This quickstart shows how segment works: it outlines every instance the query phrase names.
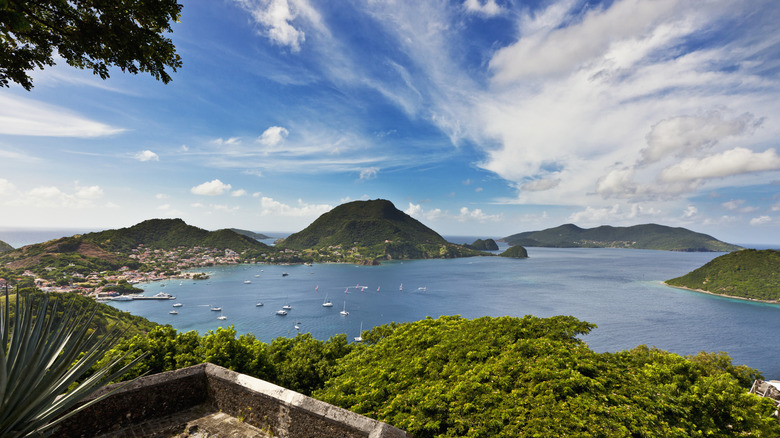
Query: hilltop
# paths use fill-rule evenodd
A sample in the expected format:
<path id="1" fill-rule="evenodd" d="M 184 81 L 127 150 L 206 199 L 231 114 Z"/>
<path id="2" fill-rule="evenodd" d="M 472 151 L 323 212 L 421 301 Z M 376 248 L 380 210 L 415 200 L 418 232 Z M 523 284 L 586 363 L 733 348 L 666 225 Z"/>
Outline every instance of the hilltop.
<path id="1" fill-rule="evenodd" d="M 655 224 L 647 224 L 625 227 L 600 226 L 596 228 L 584 229 L 572 224 L 566 224 L 558 227 L 537 231 L 525 232 L 512 235 L 501 239 L 512 245 L 520 245 L 528 247 L 591 248 L 621 248 L 644 249 L 698 252 L 727 252 L 742 249 L 741 247 L 720 241 L 709 235 L 698 233 L 682 228 L 676 228 Z"/>
<path id="2" fill-rule="evenodd" d="M 183 269 L 218 263 L 223 259 L 235 264 L 243 259 L 252 260 L 271 252 L 269 246 L 230 230 L 207 231 L 187 224 L 180 219 L 151 219 L 130 227 L 72 236 L 26 246 L 0 254 L 0 276 L 30 271 L 34 276 L 48 281 L 50 286 L 75 287 L 76 282 L 84 283 L 84 279 L 96 272 L 108 277 L 117 276 L 116 272 L 125 269 L 136 270 L 140 269 L 149 274 L 172 275 Z M 34 278 L 27 276 L 28 284 Z"/>
<path id="3" fill-rule="evenodd" d="M 9 244 L 3 241 L 0 241 L 0 253 L 13 250 L 14 248 Z"/>
<path id="4" fill-rule="evenodd" d="M 703 266 L 694 270 L 683 276 L 665 281 L 670 286 L 681 287 L 734 297 L 770 301 L 780 301 L 780 251 L 774 250 L 761 250 L 747 249 L 719 256 Z"/>
<path id="5" fill-rule="evenodd" d="M 372 246 L 386 241 L 437 244 L 447 244 L 446 240 L 433 230 L 396 208 L 390 201 L 378 199 L 367 201 L 355 201 L 340 205 L 329 212 L 322 215 L 305 229 L 288 237 L 278 244 L 282 247 L 296 249 L 316 248 L 339 245 L 344 246 Z"/>
<path id="6" fill-rule="evenodd" d="M 179 247 L 208 247 L 216 249 L 230 249 L 234 251 L 267 249 L 268 246 L 250 237 L 238 233 L 229 229 L 223 229 L 215 231 L 209 231 L 186 224 L 182 219 L 150 219 L 130 227 L 85 234 L 83 238 L 87 241 L 92 242 L 109 251 L 125 253 L 135 248 L 140 244 L 153 249 L 171 249 Z"/>
<path id="7" fill-rule="evenodd" d="M 277 242 L 276 247 L 285 249 L 302 250 L 316 261 L 322 257 L 332 261 L 361 262 L 375 264 L 377 259 L 401 259 L 446 258 L 485 255 L 485 253 L 447 242 L 443 237 L 423 224 L 395 207 L 390 201 L 379 199 L 367 201 L 356 201 L 343 204 L 324 214 L 303 230 Z M 342 260 L 333 257 L 343 253 L 348 252 L 349 257 Z"/>

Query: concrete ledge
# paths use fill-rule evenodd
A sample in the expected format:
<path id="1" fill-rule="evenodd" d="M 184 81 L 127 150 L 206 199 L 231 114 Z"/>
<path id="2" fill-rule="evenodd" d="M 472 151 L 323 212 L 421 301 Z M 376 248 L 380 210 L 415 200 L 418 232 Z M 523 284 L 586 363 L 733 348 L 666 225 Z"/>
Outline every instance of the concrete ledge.
<path id="1" fill-rule="evenodd" d="M 406 438 L 411 437 L 405 432 L 389 425 L 258 379 L 211 364 L 201 364 L 189 368 L 143 377 L 125 386 L 98 403 L 66 420 L 55 433 L 59 436 L 80 437 L 93 437 L 113 432 L 120 436 L 122 430 L 141 423 L 177 413 L 199 405 L 205 405 L 263 431 L 270 436 L 285 438 L 323 438 L 327 437 Z M 117 387 L 113 385 L 102 389 L 85 402 Z"/>

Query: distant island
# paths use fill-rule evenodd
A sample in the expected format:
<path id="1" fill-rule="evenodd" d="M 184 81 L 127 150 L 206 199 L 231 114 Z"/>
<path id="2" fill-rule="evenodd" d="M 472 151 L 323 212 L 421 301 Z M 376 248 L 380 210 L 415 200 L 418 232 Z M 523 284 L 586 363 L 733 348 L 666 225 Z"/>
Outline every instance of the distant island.
<path id="1" fill-rule="evenodd" d="M 515 258 L 528 258 L 528 254 L 526 249 L 520 245 L 515 245 L 510 247 L 498 256 L 504 257 Z"/>
<path id="2" fill-rule="evenodd" d="M 469 248 L 481 251 L 495 251 L 499 249 L 498 245 L 494 239 L 477 239 L 471 244 L 465 244 L 463 245 Z"/>
<path id="3" fill-rule="evenodd" d="M 747 249 L 719 256 L 703 266 L 683 276 L 665 281 L 670 286 L 678 287 L 725 296 L 777 303 L 780 303 L 780 251 L 774 250 L 762 250 Z"/>
<path id="4" fill-rule="evenodd" d="M 264 234 L 251 231 L 234 228 L 229 228 L 229 230 L 233 231 L 241 235 L 243 235 L 251 238 L 257 240 L 261 240 L 270 239 L 271 237 Z"/>
<path id="5" fill-rule="evenodd" d="M 464 257 L 486 255 L 486 253 L 448 242 L 440 235 L 420 222 L 398 209 L 388 200 L 378 199 L 366 201 L 355 201 L 340 205 L 321 216 L 305 229 L 277 242 L 276 247 L 280 249 L 298 250 L 316 261 L 331 258 L 334 254 L 360 258 L 364 264 L 376 264 L 380 260 L 444 258 Z"/>
<path id="6" fill-rule="evenodd" d="M 695 252 L 728 252 L 742 249 L 741 247 L 720 241 L 709 235 L 698 233 L 682 228 L 676 228 L 655 224 L 647 224 L 625 227 L 600 226 L 596 228 L 584 229 L 572 224 L 566 224 L 558 227 L 537 231 L 523 232 L 506 237 L 502 239 L 511 245 L 520 245 L 528 247 L 581 248 L 621 248 L 644 249 Z"/>

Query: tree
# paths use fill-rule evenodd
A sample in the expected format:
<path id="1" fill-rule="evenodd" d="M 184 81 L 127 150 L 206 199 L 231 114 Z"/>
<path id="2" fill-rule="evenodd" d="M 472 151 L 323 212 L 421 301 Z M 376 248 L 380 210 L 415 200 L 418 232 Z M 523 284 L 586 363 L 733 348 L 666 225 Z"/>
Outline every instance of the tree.
<path id="1" fill-rule="evenodd" d="M 181 58 L 176 52 L 172 41 L 163 35 L 167 32 L 172 32 L 171 21 L 178 21 L 182 7 L 175 0 L 0 0 L 0 85 L 8 87 L 10 82 L 16 82 L 29 91 L 33 86 L 29 71 L 54 65 L 54 51 L 71 66 L 91 70 L 103 79 L 109 78 L 109 67 L 115 66 L 129 73 L 148 72 L 155 78 L 168 84 L 172 77 L 164 70 L 168 66 L 174 71 L 181 66 Z"/>

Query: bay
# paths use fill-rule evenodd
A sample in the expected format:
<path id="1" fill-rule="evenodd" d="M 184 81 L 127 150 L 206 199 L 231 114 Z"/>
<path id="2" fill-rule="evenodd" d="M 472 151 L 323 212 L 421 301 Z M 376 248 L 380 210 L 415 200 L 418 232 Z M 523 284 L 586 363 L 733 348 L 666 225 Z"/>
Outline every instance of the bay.
<path id="1" fill-rule="evenodd" d="M 211 278 L 200 282 L 172 280 L 141 285 L 149 296 L 163 290 L 177 297 L 172 301 L 109 302 L 115 307 L 183 331 L 195 330 L 201 333 L 233 325 L 239 334 L 251 333 L 267 343 L 279 336 L 293 336 L 298 332 L 308 332 L 320 340 L 345 332 L 350 340 L 360 332 L 382 324 L 411 321 L 444 315 L 461 315 L 466 318 L 535 315 L 540 317 L 571 315 L 599 326 L 583 338 L 595 352 L 626 350 L 642 344 L 685 355 L 705 351 L 726 351 L 736 364 L 745 364 L 761 371 L 766 378 L 780 378 L 780 339 L 775 335 L 780 327 L 780 306 L 714 296 L 664 286 L 661 281 L 687 273 L 723 253 L 689 253 L 645 250 L 528 248 L 530 259 L 479 257 L 461 259 L 390 262 L 375 267 L 337 264 L 292 265 L 237 265 L 208 268 Z M 219 306 L 227 319 L 221 322 L 209 306 Z M 293 307 L 285 317 L 274 314 L 286 303 Z M 173 302 L 183 303 L 178 315 L 169 314 Z M 326 295 L 335 305 L 329 308 L 321 306 Z M 344 307 L 350 313 L 346 317 L 338 314 Z"/>

